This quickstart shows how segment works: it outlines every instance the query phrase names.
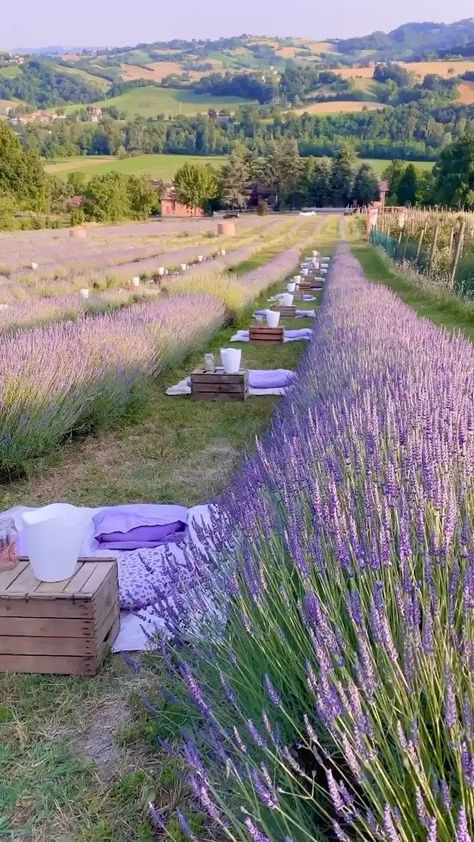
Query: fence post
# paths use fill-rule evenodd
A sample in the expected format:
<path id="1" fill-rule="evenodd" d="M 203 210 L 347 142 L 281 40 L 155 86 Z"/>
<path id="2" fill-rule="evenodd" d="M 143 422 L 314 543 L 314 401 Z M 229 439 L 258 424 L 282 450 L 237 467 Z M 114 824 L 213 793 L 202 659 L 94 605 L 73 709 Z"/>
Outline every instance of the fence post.
<path id="1" fill-rule="evenodd" d="M 462 252 L 464 242 L 464 238 L 466 226 L 466 220 L 462 221 L 459 233 L 454 262 L 453 265 L 451 279 L 451 289 L 454 289 L 455 283 L 456 274 L 459 262 Z"/>
<path id="2" fill-rule="evenodd" d="M 416 255 L 416 262 L 418 265 L 418 261 L 420 256 L 422 246 L 426 231 L 427 224 L 425 220 L 425 223 L 419 237 Z"/>
<path id="3" fill-rule="evenodd" d="M 433 266 L 434 257 L 437 245 L 440 230 L 440 226 L 441 225 L 437 224 L 435 229 L 433 241 L 431 250 L 430 255 L 429 267 L 431 272 L 432 264 Z"/>

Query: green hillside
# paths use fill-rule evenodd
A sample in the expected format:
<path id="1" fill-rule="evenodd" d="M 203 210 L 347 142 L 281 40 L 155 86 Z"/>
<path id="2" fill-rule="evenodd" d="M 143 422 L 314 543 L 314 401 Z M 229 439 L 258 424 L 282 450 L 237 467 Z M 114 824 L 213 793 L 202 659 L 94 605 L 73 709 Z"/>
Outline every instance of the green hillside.
<path id="1" fill-rule="evenodd" d="M 221 97 L 194 93 L 188 90 L 148 86 L 130 90 L 123 94 L 93 104 L 99 107 L 104 108 L 115 106 L 120 112 L 124 112 L 127 116 L 133 116 L 137 114 L 144 117 L 152 117 L 162 113 L 168 116 L 175 116 L 180 114 L 191 115 L 201 112 L 206 112 L 210 109 L 217 109 L 227 108 L 233 111 L 238 105 L 249 104 L 248 100 L 236 97 Z M 75 109 L 72 105 L 69 110 Z"/>

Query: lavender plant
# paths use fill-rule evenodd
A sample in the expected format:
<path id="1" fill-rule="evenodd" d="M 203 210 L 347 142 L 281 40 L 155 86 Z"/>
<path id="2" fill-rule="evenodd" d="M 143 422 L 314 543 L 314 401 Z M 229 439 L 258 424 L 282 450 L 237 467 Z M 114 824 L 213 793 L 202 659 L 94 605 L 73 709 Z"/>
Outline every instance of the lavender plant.
<path id="1" fill-rule="evenodd" d="M 194 547 L 187 560 L 187 575 L 173 576 L 171 595 L 158 594 L 158 609 L 175 641 L 188 640 L 188 646 L 169 644 L 162 653 L 173 679 L 174 702 L 188 718 L 182 746 L 190 791 L 224 837 L 233 840 L 382 840 L 389 842 L 464 842 L 474 839 L 474 547 L 472 523 L 474 508 L 474 348 L 468 341 L 415 316 L 391 291 L 366 281 L 358 263 L 340 246 L 334 261 L 311 347 L 271 429 L 217 508 L 211 528 L 199 534 L 202 547 Z"/>

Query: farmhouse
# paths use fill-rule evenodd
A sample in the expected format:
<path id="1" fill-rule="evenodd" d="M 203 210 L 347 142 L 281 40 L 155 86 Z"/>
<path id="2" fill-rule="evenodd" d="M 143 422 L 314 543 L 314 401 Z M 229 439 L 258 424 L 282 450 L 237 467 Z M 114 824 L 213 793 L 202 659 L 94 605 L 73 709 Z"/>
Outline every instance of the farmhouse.
<path id="1" fill-rule="evenodd" d="M 200 217 L 204 216 L 204 210 L 200 207 L 191 207 L 180 202 L 174 187 L 166 187 L 163 193 L 161 200 L 161 215 L 164 217 Z"/>

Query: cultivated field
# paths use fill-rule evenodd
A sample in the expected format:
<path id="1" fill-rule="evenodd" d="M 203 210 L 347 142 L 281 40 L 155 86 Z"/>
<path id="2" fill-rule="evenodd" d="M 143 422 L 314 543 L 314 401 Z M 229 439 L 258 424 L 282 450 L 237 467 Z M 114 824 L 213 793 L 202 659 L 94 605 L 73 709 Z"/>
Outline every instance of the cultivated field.
<path id="1" fill-rule="evenodd" d="M 435 60 L 437 61 L 415 62 L 395 62 L 414 75 L 423 78 L 429 74 L 435 74 L 446 78 L 463 74 L 467 71 L 474 71 L 474 60 L 455 60 L 451 61 Z M 375 65 L 371 64 L 370 66 L 362 67 L 332 68 L 333 72 L 345 78 L 372 78 Z"/>
<path id="2" fill-rule="evenodd" d="M 129 175 L 139 175 L 148 176 L 155 179 L 171 180 L 179 168 L 186 162 L 201 164 L 208 164 L 218 167 L 224 162 L 225 158 L 218 156 L 200 156 L 151 154 L 119 159 L 112 156 L 76 156 L 45 164 L 45 168 L 48 173 L 55 174 L 62 178 L 66 178 L 69 172 L 81 171 L 90 176 L 95 175 L 101 175 L 108 172 L 114 171 Z"/>
<path id="3" fill-rule="evenodd" d="M 317 115 L 322 114 L 351 113 L 359 112 L 365 110 L 378 110 L 388 107 L 384 104 L 371 101 L 345 101 L 342 100 L 338 101 L 312 103 L 294 110 L 293 113 L 300 114 L 308 113 Z"/>

